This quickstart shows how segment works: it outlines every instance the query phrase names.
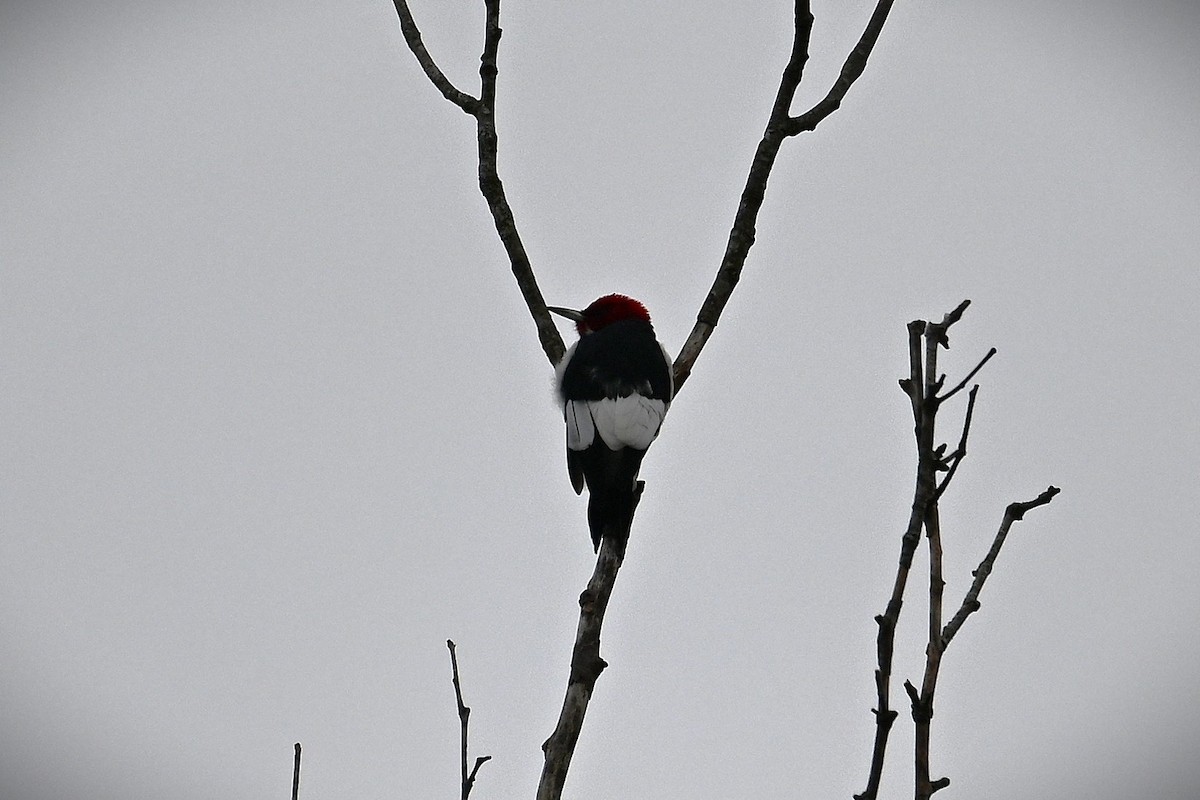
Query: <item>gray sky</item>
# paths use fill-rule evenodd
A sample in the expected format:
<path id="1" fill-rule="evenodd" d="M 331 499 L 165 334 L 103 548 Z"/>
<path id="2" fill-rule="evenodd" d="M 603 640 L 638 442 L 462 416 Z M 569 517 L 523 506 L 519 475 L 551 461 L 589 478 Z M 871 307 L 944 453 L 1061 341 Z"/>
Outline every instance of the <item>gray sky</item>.
<path id="1" fill-rule="evenodd" d="M 294 741 L 305 743 L 304 799 L 456 796 L 457 726 L 444 639 L 457 640 L 477 754 L 489 754 L 475 798 L 531 797 L 565 684 L 578 595 L 592 569 L 582 501 L 570 491 L 546 363 L 475 184 L 473 121 L 440 99 L 405 48 L 390 3 L 41 2 L 0 5 L 0 528 L 0 787 L 5 800 L 286 797 Z M 994 345 L 1001 351 L 984 372 L 968 459 L 943 505 L 949 604 L 956 606 L 1007 505 L 1059 484 L 1064 494 L 1017 526 L 973 616 L 945 656 L 934 724 L 933 772 L 952 778 L 946 798 L 1195 798 L 1200 782 L 1197 425 L 1200 215 L 1200 10 L 1194 2 L 899 2 L 866 73 L 834 118 L 783 147 L 742 282 L 642 471 L 648 485 L 606 626 L 601 677 L 567 787 L 571 798 L 847 797 L 865 787 L 872 728 L 875 623 L 889 590 L 912 486 L 911 418 L 895 380 L 906 372 L 905 323 L 974 300 L 943 362 L 953 379 Z M 501 171 L 547 299 L 570 306 L 619 290 L 644 299 L 669 350 L 678 349 L 711 282 L 790 41 L 791 3 L 507 3 L 500 78 Z M 474 91 L 482 4 L 412 0 L 428 46 L 454 80 Z M 801 104 L 824 93 L 870 11 L 857 3 L 817 3 L 813 55 Z M 915 577 L 900 631 L 896 684 L 921 674 L 922 580 Z M 893 798 L 911 792 L 911 721 L 899 718 L 885 782 Z M 957 438 L 956 413 L 946 410 L 942 435 Z"/>

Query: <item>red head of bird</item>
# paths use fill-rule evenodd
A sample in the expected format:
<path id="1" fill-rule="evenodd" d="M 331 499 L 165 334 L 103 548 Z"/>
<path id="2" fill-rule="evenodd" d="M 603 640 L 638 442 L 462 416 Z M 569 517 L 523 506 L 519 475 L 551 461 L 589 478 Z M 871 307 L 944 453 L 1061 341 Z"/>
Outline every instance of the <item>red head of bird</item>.
<path id="1" fill-rule="evenodd" d="M 577 331 L 580 336 L 598 331 L 613 323 L 628 319 L 634 319 L 650 324 L 650 316 L 644 305 L 635 299 L 619 294 L 610 294 L 597 299 L 584 309 L 580 311 L 559 307 L 547 307 L 550 311 L 575 321 Z"/>

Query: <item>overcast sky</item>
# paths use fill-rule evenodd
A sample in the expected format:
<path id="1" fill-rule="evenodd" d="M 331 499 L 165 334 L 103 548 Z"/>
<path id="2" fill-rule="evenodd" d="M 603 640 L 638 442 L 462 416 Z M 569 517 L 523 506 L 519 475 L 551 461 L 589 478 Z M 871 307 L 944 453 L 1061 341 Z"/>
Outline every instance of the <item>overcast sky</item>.
<path id="1" fill-rule="evenodd" d="M 570 491 L 548 366 L 475 183 L 474 122 L 440 98 L 405 47 L 389 2 L 67 2 L 27 0 L 0 5 L 0 793 L 4 800 L 246 800 L 288 796 L 293 742 L 304 743 L 304 800 L 457 797 L 458 733 L 445 639 L 457 640 L 476 754 L 491 754 L 473 798 L 531 798 L 562 699 L 581 591 L 593 566 L 583 501 Z M 742 282 L 642 469 L 648 485 L 607 619 L 601 676 L 566 789 L 577 800 L 842 797 L 865 788 L 873 726 L 875 622 L 889 594 L 915 470 L 908 403 L 895 381 L 907 372 L 905 324 L 973 301 L 942 361 L 953 382 L 994 345 L 1000 352 L 982 373 L 969 456 L 942 505 L 948 606 L 955 609 L 1008 504 L 1058 484 L 1063 494 L 1016 526 L 973 615 L 944 658 L 933 732 L 932 771 L 953 781 L 941 798 L 1194 800 L 1200 793 L 1200 535 L 1200 377 L 1200 5 L 1192 1 L 900 2 L 865 73 L 835 117 L 783 145 Z M 502 175 L 547 300 L 576 307 L 616 290 L 644 300 L 668 349 L 678 350 L 709 286 L 790 45 L 792 3 L 507 2 L 498 100 Z M 483 13 L 479 0 L 411 0 L 431 52 L 460 87 L 475 92 Z M 797 112 L 825 92 L 870 13 L 868 2 L 816 3 L 812 56 Z M 924 581 L 915 576 L 902 619 L 894 684 L 921 677 Z M 889 798 L 911 794 L 911 720 L 901 713 L 884 779 Z M 942 438 L 956 440 L 959 407 L 946 408 Z"/>

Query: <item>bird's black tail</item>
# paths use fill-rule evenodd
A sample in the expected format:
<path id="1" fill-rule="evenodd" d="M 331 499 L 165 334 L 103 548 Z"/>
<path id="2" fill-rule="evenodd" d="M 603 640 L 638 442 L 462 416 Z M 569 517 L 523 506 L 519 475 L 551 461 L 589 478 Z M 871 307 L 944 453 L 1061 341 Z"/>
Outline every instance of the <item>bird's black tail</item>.
<path id="1" fill-rule="evenodd" d="M 612 489 L 599 493 L 589 493 L 588 516 L 589 527 L 595 551 L 598 552 L 603 538 L 615 538 L 624 542 L 628 536 L 636 503 L 636 484 L 631 484 L 628 490 Z"/>

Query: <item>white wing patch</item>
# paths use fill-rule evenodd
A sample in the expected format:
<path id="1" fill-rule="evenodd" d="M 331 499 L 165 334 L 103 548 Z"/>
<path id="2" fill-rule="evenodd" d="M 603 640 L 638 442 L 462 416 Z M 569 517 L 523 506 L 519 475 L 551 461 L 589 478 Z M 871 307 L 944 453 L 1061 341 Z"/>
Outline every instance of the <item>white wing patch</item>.
<path id="1" fill-rule="evenodd" d="M 615 450 L 628 446 L 645 451 L 656 438 L 669 405 L 668 401 L 649 398 L 635 393 L 626 397 L 593 401 L 563 401 L 563 410 L 567 431 L 567 448 L 573 451 L 582 451 L 591 446 L 597 433 L 609 448 Z M 578 345 L 577 341 L 568 350 L 555 369 L 555 386 L 560 388 L 563 374 Z M 660 345 L 670 375 L 671 355 Z M 672 374 L 669 398 L 673 398 L 674 388 Z"/>
<path id="2" fill-rule="evenodd" d="M 595 426 L 589 404 L 581 401 L 567 401 L 564 405 L 564 417 L 566 422 L 567 436 L 567 446 L 569 450 L 581 451 L 586 449 L 592 444 L 595 434 Z"/>
<path id="3" fill-rule="evenodd" d="M 592 444 L 597 433 L 610 449 L 617 450 L 627 447 L 643 450 L 647 449 L 658 433 L 667 409 L 667 403 L 661 400 L 649 398 L 635 393 L 626 397 L 593 401 L 568 401 L 564 403 L 564 415 L 567 427 L 567 445 L 570 450 L 584 450 Z"/>

